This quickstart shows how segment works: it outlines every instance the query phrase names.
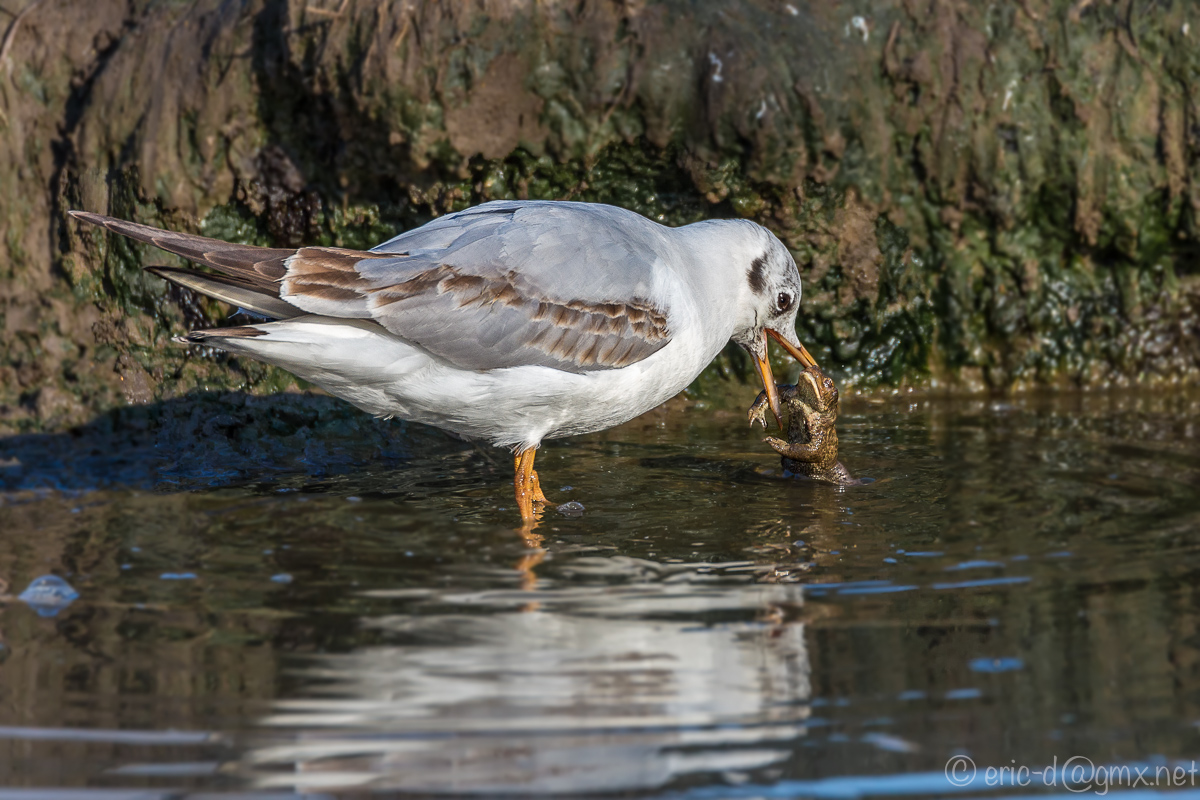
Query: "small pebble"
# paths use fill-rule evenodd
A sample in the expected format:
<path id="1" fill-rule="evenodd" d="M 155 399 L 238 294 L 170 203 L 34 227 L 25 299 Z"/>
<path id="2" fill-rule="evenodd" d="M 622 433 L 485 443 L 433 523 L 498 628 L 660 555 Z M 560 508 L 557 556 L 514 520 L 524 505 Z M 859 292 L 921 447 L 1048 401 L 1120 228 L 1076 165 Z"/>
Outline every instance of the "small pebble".
<path id="1" fill-rule="evenodd" d="M 46 575 L 34 579 L 18 598 L 43 617 L 53 617 L 79 597 L 78 592 L 62 578 L 54 575 Z"/>
<path id="2" fill-rule="evenodd" d="M 565 516 L 574 517 L 580 516 L 585 512 L 585 507 L 580 503 L 576 501 L 570 501 L 557 507 L 557 511 Z"/>
<path id="3" fill-rule="evenodd" d="M 290 574 L 284 573 L 281 573 L 271 576 L 270 580 L 273 582 L 283 584 L 287 584 L 292 582 L 293 578 Z"/>
<path id="4" fill-rule="evenodd" d="M 195 573 L 188 572 L 178 573 L 168 572 L 160 574 L 160 579 L 165 580 L 190 580 L 198 578 Z"/>

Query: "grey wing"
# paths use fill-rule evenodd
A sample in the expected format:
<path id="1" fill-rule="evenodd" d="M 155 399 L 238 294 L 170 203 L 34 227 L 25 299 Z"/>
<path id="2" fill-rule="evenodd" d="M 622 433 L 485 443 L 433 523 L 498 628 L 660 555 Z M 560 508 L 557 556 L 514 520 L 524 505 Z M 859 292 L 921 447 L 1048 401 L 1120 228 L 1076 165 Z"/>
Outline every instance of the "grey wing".
<path id="1" fill-rule="evenodd" d="M 289 262 L 279 295 L 289 303 L 312 313 L 373 319 L 388 330 L 465 369 L 486 369 L 535 364 L 571 371 L 616 368 L 640 361 L 665 346 L 670 339 L 668 310 L 652 300 L 655 284 L 654 264 L 668 243 L 665 229 L 633 213 L 607 206 L 573 203 L 496 202 L 447 216 L 353 257 L 332 258 L 327 250 L 303 250 Z"/>

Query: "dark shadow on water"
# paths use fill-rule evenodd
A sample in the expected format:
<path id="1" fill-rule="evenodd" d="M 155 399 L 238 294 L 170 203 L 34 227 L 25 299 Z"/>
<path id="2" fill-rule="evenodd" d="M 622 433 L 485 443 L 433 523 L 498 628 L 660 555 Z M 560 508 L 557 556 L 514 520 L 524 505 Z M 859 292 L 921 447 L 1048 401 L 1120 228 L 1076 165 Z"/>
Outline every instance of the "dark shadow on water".
<path id="1" fill-rule="evenodd" d="M 774 464 L 769 467 L 748 463 L 744 460 L 716 459 L 680 454 L 681 455 L 647 457 L 639 459 L 638 463 L 641 467 L 722 479 L 727 479 L 746 486 L 767 485 L 780 481 L 787 481 L 795 484 L 798 489 L 824 490 L 851 489 L 867 486 L 878 481 L 875 477 L 855 476 L 860 483 L 841 486 L 788 472 L 778 465 L 778 459 L 769 459 Z"/>
<path id="2" fill-rule="evenodd" d="M 120 487 L 165 491 L 274 482 L 294 475 L 317 480 L 368 468 L 394 468 L 419 457 L 472 451 L 473 446 L 427 426 L 399 421 L 375 419 L 332 397 L 283 393 L 265 397 L 236 393 L 203 393 L 152 404 L 115 409 L 69 431 L 52 434 L 25 434 L 0 439 L 0 493 L 10 496 L 47 490 L 73 493 Z"/>

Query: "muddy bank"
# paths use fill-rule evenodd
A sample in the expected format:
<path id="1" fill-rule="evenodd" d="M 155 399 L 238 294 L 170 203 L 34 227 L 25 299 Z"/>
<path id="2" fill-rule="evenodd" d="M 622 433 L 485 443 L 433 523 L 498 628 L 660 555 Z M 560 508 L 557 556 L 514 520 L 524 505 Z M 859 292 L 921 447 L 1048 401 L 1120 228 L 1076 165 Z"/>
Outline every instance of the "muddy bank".
<path id="1" fill-rule="evenodd" d="M 221 320 L 229 309 L 168 289 L 139 268 L 171 259 L 63 222 L 66 208 L 83 208 L 240 241 L 365 246 L 449 210 L 500 197 L 569 198 L 618 203 L 674 225 L 713 215 L 751 217 L 773 228 L 794 251 L 807 283 L 801 337 L 843 385 L 992 387 L 1197 382 L 1200 173 L 1200 17 L 1188 4 L 1033 0 L 991 5 L 945 0 L 890 2 L 422 3 L 387 0 L 201 0 L 191 3 L 39 0 L 10 27 L 0 65 L 0 227 L 6 252 L 0 260 L 0 425 L 9 430 L 60 429 L 109 408 L 209 389 L 268 393 L 296 385 L 286 374 L 207 351 L 172 346 L 168 335 Z M 732 352 L 698 380 L 695 394 L 714 394 L 747 374 Z"/>

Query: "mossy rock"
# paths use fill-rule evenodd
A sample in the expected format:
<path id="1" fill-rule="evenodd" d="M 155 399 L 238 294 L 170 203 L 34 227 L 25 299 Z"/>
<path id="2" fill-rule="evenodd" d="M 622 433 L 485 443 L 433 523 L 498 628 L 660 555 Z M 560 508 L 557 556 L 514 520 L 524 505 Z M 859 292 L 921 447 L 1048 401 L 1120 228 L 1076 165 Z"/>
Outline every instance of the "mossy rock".
<path id="1" fill-rule="evenodd" d="M 1038 0 L 986 5 L 920 0 L 861 3 L 598 3 L 585 6 L 351 3 L 260 0 L 242 5 L 96 2 L 83 11 L 64 0 L 45 0 L 36 37 L 16 32 L 9 57 L 20 66 L 0 93 L 0 128 L 10 156 L 0 164 L 0 192 L 31 199 L 0 222 L 7 255 L 0 270 L 0 425 L 27 429 L 76 423 L 105 408 L 209 388 L 269 393 L 296 383 L 272 369 L 168 342 L 185 328 L 220 323 L 229 309 L 168 288 L 140 270 L 165 256 L 67 223 L 63 212 L 74 206 L 223 238 L 263 244 L 320 243 L 362 248 L 449 211 L 503 196 L 612 202 L 673 226 L 712 216 L 750 217 L 773 229 L 795 254 L 806 282 L 801 338 L 847 389 L 946 387 L 970 389 L 1197 382 L 1200 188 L 1200 50 L 1187 3 Z M 751 375 L 737 351 L 727 351 L 690 391 L 711 398 L 741 388 Z"/>

